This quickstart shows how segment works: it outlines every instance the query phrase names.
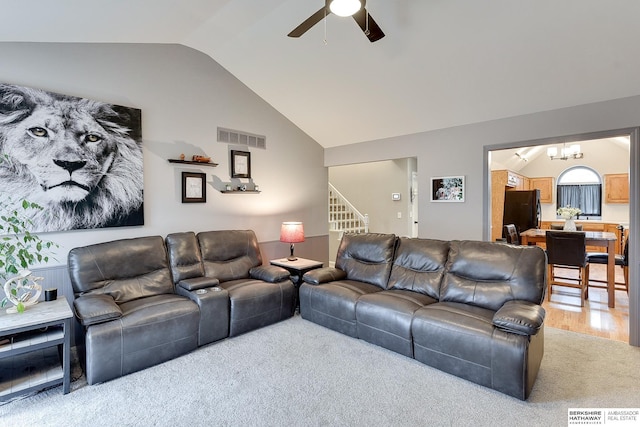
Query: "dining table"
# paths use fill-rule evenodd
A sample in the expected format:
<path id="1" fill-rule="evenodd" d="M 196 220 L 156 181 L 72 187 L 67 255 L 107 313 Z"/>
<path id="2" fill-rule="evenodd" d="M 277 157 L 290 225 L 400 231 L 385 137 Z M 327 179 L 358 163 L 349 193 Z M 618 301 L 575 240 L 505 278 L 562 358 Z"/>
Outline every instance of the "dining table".
<path id="1" fill-rule="evenodd" d="M 612 232 L 588 231 L 584 231 L 586 240 L 586 246 L 605 247 L 608 255 L 607 272 L 607 281 L 608 307 L 615 308 L 615 248 L 617 240 L 616 234 Z M 532 228 L 520 233 L 520 243 L 523 245 L 535 245 L 546 242 L 546 232 L 551 230 L 543 229 L 536 229 Z"/>

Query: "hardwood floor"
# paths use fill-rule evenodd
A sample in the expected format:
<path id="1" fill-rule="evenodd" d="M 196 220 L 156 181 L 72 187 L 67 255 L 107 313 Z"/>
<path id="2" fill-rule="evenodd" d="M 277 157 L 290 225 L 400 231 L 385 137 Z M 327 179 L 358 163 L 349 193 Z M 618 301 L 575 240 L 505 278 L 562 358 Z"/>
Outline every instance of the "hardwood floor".
<path id="1" fill-rule="evenodd" d="M 546 311 L 545 325 L 557 328 L 606 338 L 619 341 L 628 342 L 629 338 L 629 300 L 626 290 L 615 290 L 616 298 L 615 309 L 608 308 L 606 289 L 589 287 L 589 299 L 585 301 L 585 306 L 580 308 L 579 289 L 555 286 L 550 302 L 546 297 L 543 306 Z M 590 277 L 595 278 L 606 278 L 606 265 L 592 265 L 590 269 Z M 616 267 L 616 281 L 623 282 L 621 269 Z"/>

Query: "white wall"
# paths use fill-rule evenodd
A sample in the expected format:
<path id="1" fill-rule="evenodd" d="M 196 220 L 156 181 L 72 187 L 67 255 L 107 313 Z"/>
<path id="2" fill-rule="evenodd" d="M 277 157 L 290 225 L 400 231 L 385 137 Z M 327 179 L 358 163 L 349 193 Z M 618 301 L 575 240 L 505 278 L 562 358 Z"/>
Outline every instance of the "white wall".
<path id="1" fill-rule="evenodd" d="M 260 242 L 278 241 L 281 221 L 299 220 L 304 222 L 306 236 L 327 236 L 327 172 L 323 164 L 323 148 L 209 57 L 195 50 L 179 45 L 19 43 L 0 43 L 0 81 L 134 107 L 141 109 L 144 159 L 144 194 L 145 226 L 49 233 L 43 236 L 60 244 L 56 257 L 58 263 L 65 264 L 67 251 L 74 247 L 115 239 L 191 230 L 196 231 L 220 229 L 254 229 Z M 260 185 L 261 194 L 222 194 L 207 184 L 207 204 L 181 204 L 181 171 L 205 172 L 210 183 L 215 177 L 229 182 L 229 145 L 216 142 L 218 126 L 267 136 L 267 150 L 249 148 L 252 156 L 252 173 L 255 183 Z M 208 155 L 220 166 L 216 168 L 186 168 L 168 163 L 167 158 L 177 158 L 180 153 Z M 283 244 L 282 256 L 286 254 L 288 246 Z"/>

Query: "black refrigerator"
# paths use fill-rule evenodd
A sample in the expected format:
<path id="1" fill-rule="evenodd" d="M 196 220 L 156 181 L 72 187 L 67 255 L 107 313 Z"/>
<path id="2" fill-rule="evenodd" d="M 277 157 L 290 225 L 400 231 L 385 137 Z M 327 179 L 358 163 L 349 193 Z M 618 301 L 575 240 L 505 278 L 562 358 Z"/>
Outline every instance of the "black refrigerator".
<path id="1" fill-rule="evenodd" d="M 508 224 L 515 224 L 519 233 L 532 228 L 539 228 L 540 222 L 540 195 L 539 190 L 512 191 L 505 191 L 505 197 L 503 219 L 503 225 Z M 504 237 L 504 226 L 503 228 L 503 238 Z"/>

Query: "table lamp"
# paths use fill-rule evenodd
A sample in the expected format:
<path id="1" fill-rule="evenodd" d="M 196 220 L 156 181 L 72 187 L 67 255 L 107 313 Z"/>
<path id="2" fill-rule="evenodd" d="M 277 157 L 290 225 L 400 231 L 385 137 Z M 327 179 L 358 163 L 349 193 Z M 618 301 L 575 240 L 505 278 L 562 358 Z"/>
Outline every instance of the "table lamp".
<path id="1" fill-rule="evenodd" d="M 304 242 L 304 231 L 302 222 L 283 222 L 281 226 L 280 239 L 281 242 L 290 243 L 290 256 L 286 258 L 290 261 L 294 261 L 298 259 L 294 255 L 294 243 Z"/>

